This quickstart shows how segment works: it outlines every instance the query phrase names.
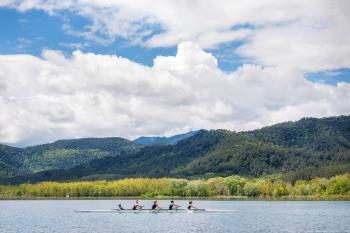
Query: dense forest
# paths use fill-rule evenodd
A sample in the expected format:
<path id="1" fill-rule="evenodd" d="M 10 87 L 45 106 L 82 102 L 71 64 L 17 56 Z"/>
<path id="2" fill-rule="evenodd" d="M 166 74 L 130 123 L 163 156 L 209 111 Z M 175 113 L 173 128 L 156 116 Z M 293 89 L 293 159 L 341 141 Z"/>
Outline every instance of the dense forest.
<path id="1" fill-rule="evenodd" d="M 196 134 L 196 131 L 191 131 L 189 132 L 184 134 L 180 134 L 168 137 L 147 137 L 143 136 L 138 138 L 132 141 L 134 142 L 141 145 L 166 145 L 168 144 L 173 145 L 180 141 L 190 137 Z"/>
<path id="2" fill-rule="evenodd" d="M 0 145 L 0 166 L 2 173 L 0 171 L 0 177 L 9 176 L 7 177 L 31 174 L 42 171 L 53 169 L 68 169 L 95 159 L 107 157 L 113 157 L 125 152 L 131 153 L 138 150 L 142 147 L 125 139 L 114 137 L 116 138 L 90 138 L 66 140 L 60 140 L 53 143 L 29 147 L 23 149 Z"/>
<path id="3" fill-rule="evenodd" d="M 199 130 L 179 139 L 174 142 L 156 139 L 157 143 L 148 143 L 154 141 L 142 137 L 142 143 L 134 142 L 119 138 L 94 138 L 86 139 L 64 140 L 48 144 L 25 148 L 24 149 L 5 146 L 0 146 L 0 176 L 2 184 L 50 181 L 89 180 L 147 177 L 163 177 L 186 178 L 190 179 L 237 175 L 248 177 L 259 177 L 273 174 L 293 184 L 300 179 L 310 180 L 314 177 L 329 177 L 339 174 L 350 172 L 350 115 L 318 119 L 314 118 L 305 118 L 295 122 L 286 122 L 256 130 L 244 132 L 234 132 L 226 130 Z"/>
<path id="4" fill-rule="evenodd" d="M 0 198 L 13 197 L 23 198 L 44 197 L 42 198 L 84 197 L 188 197 L 204 197 L 227 196 L 259 198 L 279 198 L 283 197 L 291 199 L 295 199 L 298 197 L 312 197 L 315 199 L 349 199 L 350 195 L 350 173 L 329 178 L 314 178 L 308 181 L 302 180 L 298 180 L 293 184 L 272 177 L 268 178 L 252 179 L 237 176 L 221 177 L 206 179 L 191 180 L 168 178 L 151 179 L 147 178 L 139 178 L 110 181 L 61 182 L 46 182 L 34 184 L 8 185 L 0 185 Z"/>

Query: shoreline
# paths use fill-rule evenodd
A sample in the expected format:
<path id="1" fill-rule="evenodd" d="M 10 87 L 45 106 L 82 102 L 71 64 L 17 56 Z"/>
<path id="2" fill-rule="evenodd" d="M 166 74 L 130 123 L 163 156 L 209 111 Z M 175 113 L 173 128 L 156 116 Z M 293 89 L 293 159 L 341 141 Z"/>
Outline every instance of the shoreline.
<path id="1" fill-rule="evenodd" d="M 68 200 L 66 201 L 73 200 L 136 200 L 134 199 L 143 200 L 171 200 L 169 199 L 178 200 L 197 200 L 220 201 L 350 201 L 350 195 L 343 196 L 335 195 L 333 196 L 296 196 L 274 197 L 255 197 L 255 198 L 243 196 L 223 196 L 201 197 L 179 197 L 165 196 L 145 197 L 141 196 L 129 197 L 122 196 L 116 197 L 71 197 L 67 198 L 63 197 L 0 197 L 0 201 L 13 200 Z"/>

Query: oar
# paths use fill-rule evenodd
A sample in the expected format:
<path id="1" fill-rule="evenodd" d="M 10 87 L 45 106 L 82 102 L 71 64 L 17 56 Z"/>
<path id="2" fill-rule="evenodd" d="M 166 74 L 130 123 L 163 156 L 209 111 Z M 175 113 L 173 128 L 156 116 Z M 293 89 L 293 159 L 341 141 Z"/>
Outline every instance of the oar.
<path id="1" fill-rule="evenodd" d="M 159 212 L 161 210 L 165 208 L 160 207 L 156 207 L 158 208 L 151 210 L 154 212 Z"/>

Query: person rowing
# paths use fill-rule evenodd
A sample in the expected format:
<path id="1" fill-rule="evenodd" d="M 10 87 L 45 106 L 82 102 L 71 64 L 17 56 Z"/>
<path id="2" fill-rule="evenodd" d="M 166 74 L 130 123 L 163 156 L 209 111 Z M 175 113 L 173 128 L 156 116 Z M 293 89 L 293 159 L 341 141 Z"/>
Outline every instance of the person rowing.
<path id="1" fill-rule="evenodd" d="M 132 208 L 132 210 L 139 210 L 143 208 L 143 206 L 139 205 L 139 201 L 137 200 L 136 200 Z"/>
<path id="2" fill-rule="evenodd" d="M 118 204 L 118 209 L 116 210 L 122 211 L 120 210 L 124 210 L 124 209 L 121 204 Z"/>
<path id="3" fill-rule="evenodd" d="M 173 200 L 170 201 L 169 210 L 171 210 L 176 209 L 180 207 L 180 205 L 175 204 Z"/>
<path id="4" fill-rule="evenodd" d="M 191 202 L 190 200 L 187 208 L 189 210 L 197 209 L 193 204 L 192 200 Z"/>
<path id="5" fill-rule="evenodd" d="M 152 209 L 153 210 L 158 210 L 162 208 L 158 205 L 158 204 L 156 200 L 153 202 Z"/>

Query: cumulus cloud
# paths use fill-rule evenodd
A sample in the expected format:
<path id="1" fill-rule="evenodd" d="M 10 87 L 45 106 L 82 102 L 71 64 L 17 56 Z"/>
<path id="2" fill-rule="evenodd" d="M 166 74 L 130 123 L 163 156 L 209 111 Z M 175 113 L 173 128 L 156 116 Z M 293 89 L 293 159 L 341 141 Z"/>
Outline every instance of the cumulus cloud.
<path id="1" fill-rule="evenodd" d="M 278 65 L 291 66 L 306 71 L 313 71 L 335 69 L 350 66 L 350 31 L 346 22 L 350 21 L 350 2 L 346 0 L 333 1 L 329 0 L 288 1 L 272 0 L 263 1 L 247 0 L 223 0 L 219 1 L 213 0 L 200 1 L 172 0 L 157 1 L 141 0 L 128 1 L 122 0 L 109 0 L 105 1 L 93 0 L 49 0 L 26 0 L 22 1 L 12 0 L 4 0 L 0 5 L 15 8 L 21 11 L 27 11 L 33 9 L 43 10 L 51 14 L 59 14 L 60 11 L 67 10 L 75 14 L 88 19 L 91 23 L 85 27 L 85 30 L 72 28 L 70 24 L 66 22 L 64 28 L 66 32 L 105 44 L 111 43 L 118 38 L 123 38 L 135 43 L 150 47 L 166 47 L 176 45 L 183 41 L 193 41 L 203 48 L 214 48 L 223 43 L 235 41 L 243 41 L 243 45 L 238 48 L 235 52 L 257 64 L 272 66 Z"/>
<path id="2" fill-rule="evenodd" d="M 193 128 L 225 128 L 235 130 L 247 130 L 287 120 L 295 120 L 307 116 L 321 117 L 349 113 L 350 84 L 340 82 L 336 87 L 307 81 L 300 70 L 283 67 L 265 67 L 258 65 L 244 65 L 234 72 L 228 74 L 221 71 L 217 66 L 217 61 L 215 57 L 201 49 L 199 45 L 189 42 L 179 44 L 176 56 L 165 57 L 161 56 L 156 58 L 152 67 L 148 67 L 118 56 L 87 53 L 76 51 L 70 56 L 65 56 L 58 51 L 45 50 L 40 58 L 29 55 L 0 55 L 0 141 L 6 144 L 29 145 L 51 141 L 62 138 L 101 136 L 119 136 L 130 138 L 142 135 L 158 135 L 185 132 Z"/>
<path id="3" fill-rule="evenodd" d="M 9 7 L 24 12 L 34 9 L 57 15 L 66 10 L 90 21 L 84 28 L 73 28 L 66 14 L 63 29 L 67 33 L 88 39 L 82 43 L 67 45 L 79 47 L 95 42 L 108 45 L 119 38 L 147 47 L 166 47 L 178 45 L 177 56 L 158 56 L 151 68 L 118 56 L 93 54 L 76 51 L 67 57 L 59 51 L 45 50 L 40 57 L 28 55 L 0 55 L 0 142 L 24 145 L 29 145 L 66 138 L 97 136 L 120 136 L 131 138 L 142 135 L 158 135 L 180 133 L 195 128 L 225 128 L 235 130 L 248 130 L 287 120 L 295 120 L 307 116 L 320 117 L 350 113 L 350 83 L 340 83 L 334 86 L 306 81 L 305 72 L 326 71 L 350 67 L 350 31 L 347 23 L 350 19 L 350 3 L 346 0 L 333 1 L 329 0 L 289 1 L 270 0 L 264 1 L 242 0 L 203 1 L 169 0 L 160 1 L 138 0 L 133 1 L 115 0 L 100 1 L 96 0 L 23 0 L 2 0 L 0 7 Z M 239 42 L 232 50 L 233 57 L 240 56 L 246 63 L 233 72 L 225 73 L 219 69 L 217 59 L 203 48 L 212 50 L 228 42 Z"/>

